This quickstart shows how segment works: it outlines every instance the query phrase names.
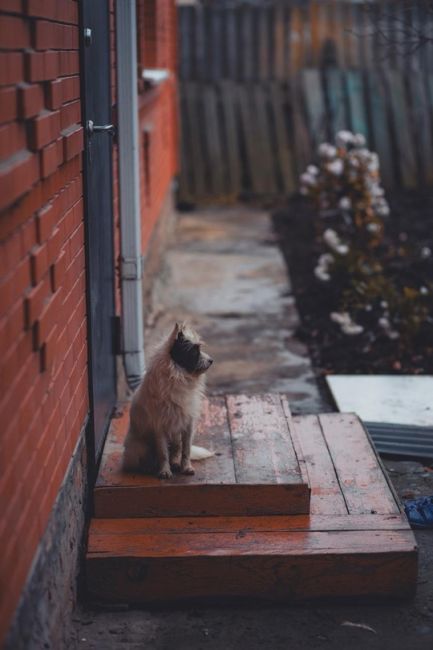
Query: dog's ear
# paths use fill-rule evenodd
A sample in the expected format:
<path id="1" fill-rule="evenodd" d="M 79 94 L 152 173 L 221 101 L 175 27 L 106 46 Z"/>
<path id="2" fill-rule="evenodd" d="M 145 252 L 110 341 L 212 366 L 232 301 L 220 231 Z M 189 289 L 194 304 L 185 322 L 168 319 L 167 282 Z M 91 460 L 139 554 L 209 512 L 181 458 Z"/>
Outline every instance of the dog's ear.
<path id="1" fill-rule="evenodd" d="M 180 331 L 180 325 L 176 322 L 170 336 L 171 341 L 172 340 L 176 340 L 177 337 Z"/>

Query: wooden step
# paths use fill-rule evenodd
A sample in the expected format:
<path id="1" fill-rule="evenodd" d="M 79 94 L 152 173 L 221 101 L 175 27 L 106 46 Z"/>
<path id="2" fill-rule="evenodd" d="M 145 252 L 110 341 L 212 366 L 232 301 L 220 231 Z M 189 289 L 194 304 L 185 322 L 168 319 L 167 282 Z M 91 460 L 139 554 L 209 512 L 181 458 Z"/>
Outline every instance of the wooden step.
<path id="1" fill-rule="evenodd" d="M 216 452 L 214 457 L 194 463 L 195 476 L 176 475 L 170 480 L 161 480 L 154 476 L 124 473 L 121 468 L 122 444 L 127 431 L 129 414 L 125 407 L 122 417 L 114 420 L 105 447 L 100 470 L 94 493 L 95 517 L 196 516 L 222 515 L 287 514 L 308 513 L 310 496 L 308 479 L 299 462 L 292 438 L 290 426 L 290 413 L 284 399 L 278 395 L 246 396 L 230 396 L 224 397 L 213 397 L 205 402 L 195 442 Z"/>
<path id="2" fill-rule="evenodd" d="M 262 516 L 165 517 L 93 519 L 90 527 L 87 560 L 87 580 L 89 595 L 94 599 L 115 602 L 148 603 L 207 598 L 248 597 L 275 600 L 297 600 L 323 598 L 404 598 L 414 594 L 417 574 L 417 550 L 414 536 L 368 436 L 357 417 L 352 414 L 331 414 L 291 418 L 285 410 L 303 477 L 308 474 L 311 487 L 310 514 Z"/>

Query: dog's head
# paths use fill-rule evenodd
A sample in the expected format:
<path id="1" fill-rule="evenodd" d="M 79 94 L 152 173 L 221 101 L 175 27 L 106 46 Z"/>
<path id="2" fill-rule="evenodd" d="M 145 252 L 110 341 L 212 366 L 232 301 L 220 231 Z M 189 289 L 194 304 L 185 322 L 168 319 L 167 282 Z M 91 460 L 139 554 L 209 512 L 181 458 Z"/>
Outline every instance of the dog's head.
<path id="1" fill-rule="evenodd" d="M 200 375 L 207 371 L 214 361 L 210 356 L 201 350 L 203 342 L 195 331 L 183 324 L 176 323 L 169 340 L 169 346 L 171 359 L 186 372 L 192 375 Z"/>

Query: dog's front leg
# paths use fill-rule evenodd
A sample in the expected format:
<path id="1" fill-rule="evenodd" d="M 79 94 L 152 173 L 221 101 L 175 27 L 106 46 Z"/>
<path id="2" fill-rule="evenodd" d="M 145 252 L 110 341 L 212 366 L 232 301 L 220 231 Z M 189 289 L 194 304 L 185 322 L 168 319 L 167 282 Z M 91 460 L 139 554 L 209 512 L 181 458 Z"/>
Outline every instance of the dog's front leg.
<path id="1" fill-rule="evenodd" d="M 182 448 L 181 471 L 183 474 L 192 475 L 195 473 L 191 463 L 191 448 L 193 433 L 193 422 L 182 434 Z"/>
<path id="2" fill-rule="evenodd" d="M 156 450 L 158 462 L 159 471 L 158 472 L 158 477 L 162 479 L 167 479 L 172 478 L 172 474 L 170 466 L 169 457 L 169 452 L 168 441 L 164 435 L 159 435 L 156 440 Z"/>

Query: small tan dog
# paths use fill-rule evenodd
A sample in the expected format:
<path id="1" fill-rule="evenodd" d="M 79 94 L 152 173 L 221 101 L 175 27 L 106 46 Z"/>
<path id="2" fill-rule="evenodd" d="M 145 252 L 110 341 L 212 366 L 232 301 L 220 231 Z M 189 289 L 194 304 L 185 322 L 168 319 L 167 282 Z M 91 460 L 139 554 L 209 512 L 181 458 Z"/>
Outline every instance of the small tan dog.
<path id="1" fill-rule="evenodd" d="M 213 361 L 210 356 L 201 351 L 202 342 L 197 333 L 184 324 L 176 324 L 167 341 L 158 348 L 152 359 L 142 382 L 135 393 L 131 403 L 129 428 L 124 444 L 123 467 L 126 471 L 158 472 L 158 476 L 162 479 L 172 478 L 172 471 L 179 471 L 185 474 L 195 474 L 190 459 L 199 460 L 212 456 L 212 452 L 199 447 L 192 447 L 192 441 L 205 387 L 204 373 L 208 370 Z"/>

